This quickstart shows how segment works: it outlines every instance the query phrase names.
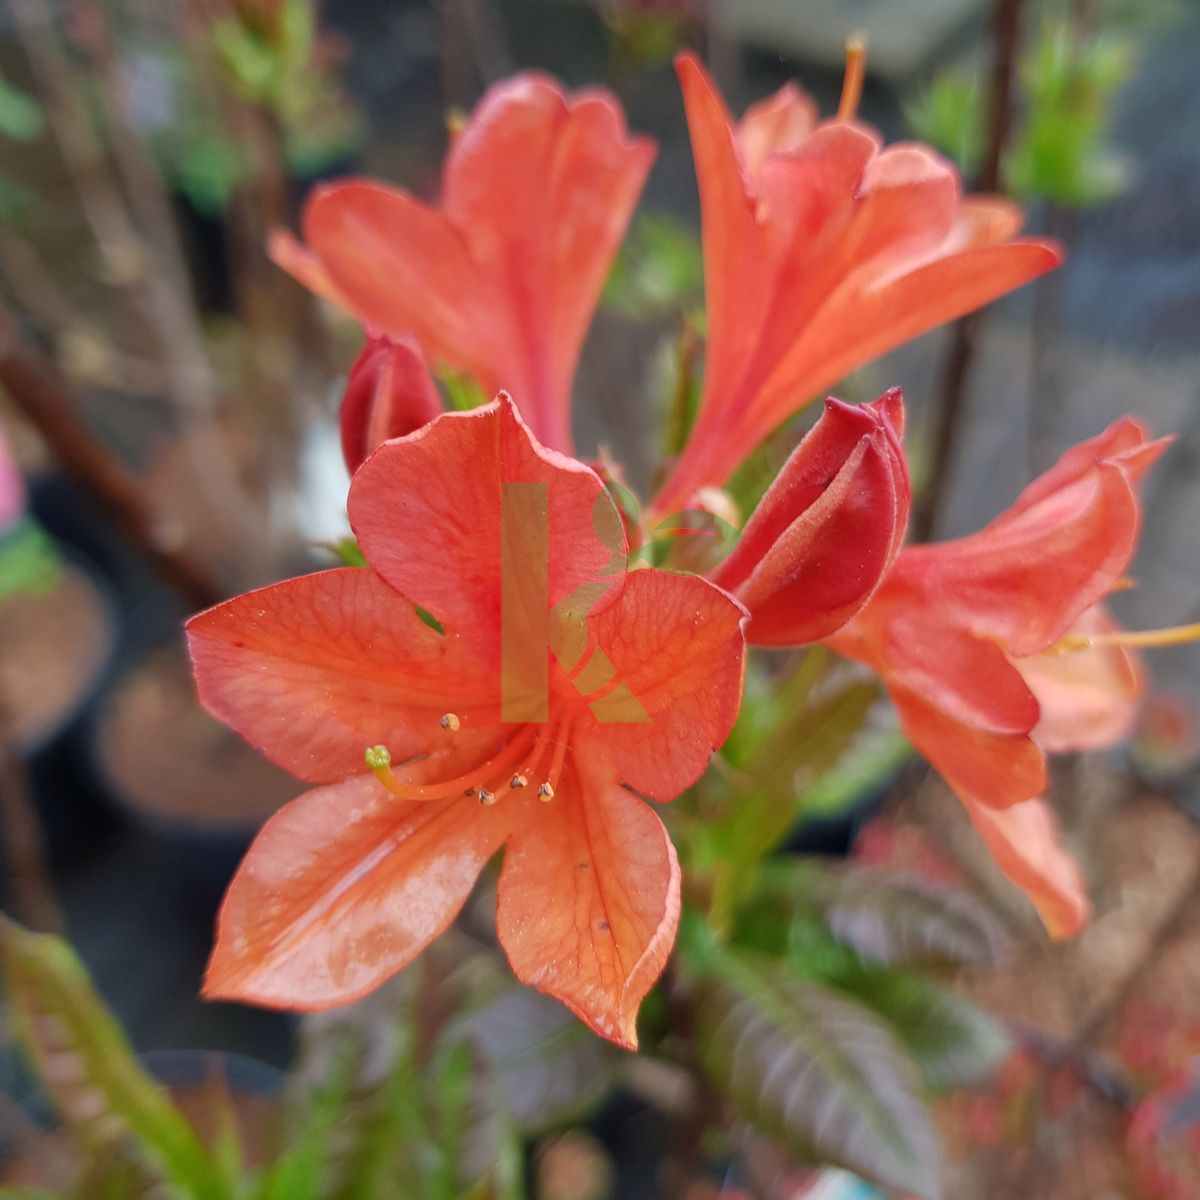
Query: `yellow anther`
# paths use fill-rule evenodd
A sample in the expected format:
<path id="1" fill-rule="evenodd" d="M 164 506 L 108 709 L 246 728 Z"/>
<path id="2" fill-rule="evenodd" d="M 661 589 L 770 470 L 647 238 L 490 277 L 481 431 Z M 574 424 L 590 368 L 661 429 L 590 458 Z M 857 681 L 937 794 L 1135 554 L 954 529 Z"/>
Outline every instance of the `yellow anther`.
<path id="1" fill-rule="evenodd" d="M 548 802 L 554 798 L 555 792 L 553 786 L 548 782 L 544 782 L 539 785 L 537 795 L 544 802 Z"/>
<path id="2" fill-rule="evenodd" d="M 527 778 L 523 775 L 519 773 L 515 773 L 508 784 L 511 789 L 517 789 L 524 788 L 527 784 Z"/>
<path id="3" fill-rule="evenodd" d="M 448 712 L 441 717 L 439 722 L 442 729 L 448 730 L 451 732 L 457 732 L 461 727 L 461 721 L 457 714 L 452 712 Z"/>
<path id="4" fill-rule="evenodd" d="M 484 806 L 490 806 L 496 803 L 497 799 L 496 794 L 485 788 L 480 787 L 478 791 L 478 795 L 479 803 Z"/>

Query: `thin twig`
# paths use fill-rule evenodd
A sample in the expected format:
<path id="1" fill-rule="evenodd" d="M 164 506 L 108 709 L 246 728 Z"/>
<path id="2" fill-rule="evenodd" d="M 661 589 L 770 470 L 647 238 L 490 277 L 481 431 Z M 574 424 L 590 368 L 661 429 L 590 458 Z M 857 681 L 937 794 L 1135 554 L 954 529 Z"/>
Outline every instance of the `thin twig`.
<path id="1" fill-rule="evenodd" d="M 108 42 L 106 17 L 99 5 L 80 6 L 87 18 L 88 48 L 95 58 L 96 94 L 107 109 L 105 121 L 131 202 L 137 206 L 141 229 L 132 216 L 96 132 L 92 115 L 82 110 L 76 75 L 51 26 L 52 9 L 34 0 L 12 0 L 15 26 L 43 93 L 48 118 L 109 279 L 128 295 L 156 342 L 168 400 L 182 416 L 212 417 L 216 410 L 213 381 L 201 330 L 188 299 L 190 291 L 181 249 L 159 177 L 134 136 L 114 60 L 102 54 Z M 245 532 L 263 525 L 260 516 L 217 437 L 201 428 L 198 435 L 183 441 L 207 508 L 223 528 Z"/>
<path id="2" fill-rule="evenodd" d="M 46 359 L 24 341 L 11 317 L 0 311 L 0 383 L 20 411 L 32 423 L 68 472 L 105 508 L 131 540 L 190 605 L 205 608 L 223 598 L 222 590 L 205 567 L 182 549 L 164 546 L 157 534 L 157 517 L 136 476 L 81 424 L 64 382 Z"/>
<path id="3" fill-rule="evenodd" d="M 913 519 L 914 538 L 919 541 L 927 540 L 934 531 L 958 445 L 962 426 L 965 394 L 979 339 L 982 313 L 972 313 L 955 323 L 942 380 L 939 403 L 934 419 L 932 464 L 928 482 Z M 1001 187 L 1003 157 L 1010 136 L 1012 119 L 1012 88 L 1018 49 L 1022 0 L 995 0 L 993 19 L 994 52 L 989 105 L 989 133 L 978 181 L 979 190 L 996 193 Z"/>

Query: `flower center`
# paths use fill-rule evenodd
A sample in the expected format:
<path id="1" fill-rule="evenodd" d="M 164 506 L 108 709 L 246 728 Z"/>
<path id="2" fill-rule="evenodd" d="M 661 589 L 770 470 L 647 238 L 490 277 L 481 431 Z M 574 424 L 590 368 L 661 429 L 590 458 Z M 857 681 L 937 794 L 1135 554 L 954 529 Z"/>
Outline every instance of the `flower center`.
<path id="1" fill-rule="evenodd" d="M 445 780 L 417 783 L 399 779 L 392 768 L 391 756 L 386 746 L 376 745 L 365 750 L 365 761 L 384 787 L 399 799 L 426 802 L 464 796 L 477 798 L 481 805 L 490 806 L 512 792 L 533 786 L 540 800 L 548 802 L 555 797 L 570 739 L 571 716 L 567 715 L 543 724 L 526 723 L 517 726 L 500 748 L 487 759 L 460 775 Z M 462 726 L 456 714 L 447 713 L 439 721 L 441 728 L 453 733 Z"/>

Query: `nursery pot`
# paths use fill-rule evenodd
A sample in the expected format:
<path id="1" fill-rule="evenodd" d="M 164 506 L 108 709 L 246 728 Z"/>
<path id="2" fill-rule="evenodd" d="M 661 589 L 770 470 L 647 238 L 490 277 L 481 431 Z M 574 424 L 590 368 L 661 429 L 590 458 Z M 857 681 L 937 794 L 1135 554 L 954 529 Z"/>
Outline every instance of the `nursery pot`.
<path id="1" fill-rule="evenodd" d="M 59 546 L 59 577 L 45 589 L 15 591 L 0 598 L 0 703 L 10 744 L 25 765 L 46 851 L 59 860 L 95 838 L 108 824 L 86 775 L 77 769 L 90 711 L 111 671 L 119 639 L 118 607 L 109 582 L 86 556 L 73 548 Z"/>
<path id="2" fill-rule="evenodd" d="M 151 832 L 175 858 L 183 898 L 202 915 L 210 917 L 255 833 L 272 813 L 303 790 L 303 784 L 277 767 L 205 711 L 198 702 L 182 635 L 177 624 L 169 635 L 151 642 L 134 655 L 95 709 L 91 731 L 91 753 L 109 801 L 130 822 Z"/>

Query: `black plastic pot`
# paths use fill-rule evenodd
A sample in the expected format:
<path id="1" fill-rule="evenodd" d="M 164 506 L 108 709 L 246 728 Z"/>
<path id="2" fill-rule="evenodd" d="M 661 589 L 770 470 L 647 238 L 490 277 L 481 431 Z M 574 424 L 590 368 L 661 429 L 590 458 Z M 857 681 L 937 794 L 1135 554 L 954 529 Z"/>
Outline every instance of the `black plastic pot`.
<path id="1" fill-rule="evenodd" d="M 119 653 L 121 637 L 121 615 L 116 595 L 108 578 L 87 556 L 75 548 L 59 544 L 62 560 L 87 580 L 99 602 L 104 621 L 104 643 L 92 672 L 83 682 L 70 708 L 32 741 L 17 746 L 17 753 L 26 769 L 33 802 L 39 818 L 45 853 L 56 863 L 67 861 L 83 848 L 95 845 L 112 828 L 109 815 L 99 800 L 99 794 L 87 770 L 80 767 L 87 759 L 81 752 L 87 738 L 91 712 L 111 678 Z"/>
<path id="2" fill-rule="evenodd" d="M 205 923 L 215 915 L 231 877 L 268 814 L 261 810 L 243 820 L 220 822 L 198 821 L 169 807 L 153 808 L 127 792 L 125 783 L 115 777 L 106 760 L 103 744 L 106 711 L 123 681 L 155 655 L 183 642 L 182 614 L 159 613 L 141 623 L 129 639 L 119 672 L 114 673 L 106 693 L 90 710 L 86 740 L 90 769 L 109 808 L 119 814 L 124 823 L 149 833 L 172 861 L 179 900 Z M 181 759 L 179 770 L 187 771 L 187 762 Z M 297 781 L 295 795 L 304 789 Z"/>

